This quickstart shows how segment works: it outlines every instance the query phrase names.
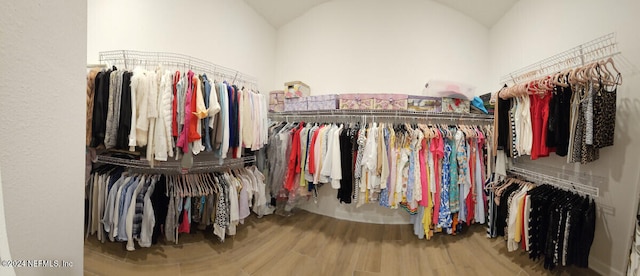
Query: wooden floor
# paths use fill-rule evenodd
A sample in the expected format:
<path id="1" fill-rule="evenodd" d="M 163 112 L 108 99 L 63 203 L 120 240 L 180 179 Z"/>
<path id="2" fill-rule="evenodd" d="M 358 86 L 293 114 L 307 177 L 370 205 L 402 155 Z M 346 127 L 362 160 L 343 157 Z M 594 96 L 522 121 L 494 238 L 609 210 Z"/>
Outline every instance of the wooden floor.
<path id="1" fill-rule="evenodd" d="M 101 243 L 92 235 L 85 241 L 84 266 L 86 275 L 315 275 L 523 275 L 597 275 L 593 270 L 573 268 L 556 269 L 551 273 L 543 269 L 542 263 L 530 261 L 525 251 L 507 252 L 503 239 L 487 239 L 484 226 L 475 226 L 458 236 L 438 234 L 430 241 L 417 239 L 409 225 L 384 225 L 349 222 L 297 210 L 293 216 L 285 217 L 274 215 L 262 218 L 250 217 L 244 225 L 239 225 L 236 237 L 228 237 L 223 244 L 210 233 L 182 234 L 178 245 L 157 244 L 149 248 L 139 248 L 132 252 L 126 252 L 123 243 Z"/>

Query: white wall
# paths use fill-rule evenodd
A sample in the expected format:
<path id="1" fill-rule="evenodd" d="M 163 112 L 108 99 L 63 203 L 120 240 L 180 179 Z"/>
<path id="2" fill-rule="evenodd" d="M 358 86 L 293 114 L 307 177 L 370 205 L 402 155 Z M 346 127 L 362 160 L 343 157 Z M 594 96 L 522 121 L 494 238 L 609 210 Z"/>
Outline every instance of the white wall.
<path id="1" fill-rule="evenodd" d="M 462 81 L 478 87 L 478 94 L 488 92 L 488 70 L 489 66 L 488 29 L 460 13 L 433 1 L 417 0 L 386 1 L 382 0 L 333 0 L 315 7 L 303 15 L 278 29 L 278 34 L 276 62 L 277 66 L 276 85 L 283 86 L 285 81 L 300 80 L 310 85 L 312 95 L 366 92 L 419 94 L 427 81 L 434 78 Z"/>
<path id="2" fill-rule="evenodd" d="M 640 160 L 640 126 L 637 122 L 640 117 L 640 79 L 637 68 L 640 63 L 640 37 L 636 28 L 640 25 L 640 1 L 630 0 L 609 1 L 601 0 L 584 1 L 576 0 L 553 1 L 549 0 L 521 0 L 490 30 L 492 74 L 491 79 L 497 90 L 501 76 L 550 56 L 611 32 L 616 32 L 622 56 L 616 58 L 616 66 L 623 71 L 624 83 L 618 90 L 618 109 L 616 113 L 615 146 L 600 150 L 600 160 L 588 165 L 567 165 L 563 158 L 556 157 L 542 159 L 537 161 L 571 170 L 589 173 L 598 176 L 604 177 L 609 182 L 599 187 L 601 195 L 596 201 L 599 205 L 595 239 L 590 256 L 590 266 L 604 275 L 622 275 L 626 269 L 637 204 L 638 186 L 638 164 Z"/>
<path id="3" fill-rule="evenodd" d="M 488 82 L 489 56 L 488 29 L 464 15 L 434 1 L 414 0 L 386 1 L 375 0 L 333 0 L 315 7 L 303 15 L 278 29 L 276 62 L 277 66 L 276 85 L 283 85 L 285 81 L 300 80 L 310 85 L 312 95 L 352 93 L 393 93 L 420 94 L 425 83 L 430 79 L 444 79 L 461 81 L 477 86 L 478 94 L 488 92 L 493 83 Z M 318 204 L 310 203 L 303 207 L 309 211 L 344 219 L 377 223 L 409 223 L 409 216 L 405 211 L 373 206 L 364 206 L 357 209 L 350 205 L 339 205 L 335 191 L 328 187 L 321 187 Z"/>
<path id="4" fill-rule="evenodd" d="M 149 0 L 130 1 L 122 0 L 89 0 L 88 7 L 87 61 L 97 64 L 100 51 L 113 50 L 132 50 L 170 52 L 188 55 L 240 71 L 258 78 L 259 89 L 263 91 L 273 90 L 275 58 L 275 29 L 242 0 L 195 0 L 191 1 Z"/>
<path id="5" fill-rule="evenodd" d="M 32 1 L 4 1 L 0 10 L 0 164 L 2 170 L 2 191 L 8 238 L 11 256 L 15 260 L 57 259 L 73 262 L 73 268 L 16 268 L 17 275 L 83 275 L 83 237 L 84 159 L 86 63 L 86 2 L 81 0 L 63 1 L 36 0 Z M 11 272 L 0 266 L 0 276 Z M 0 229 L 0 234 L 5 234 L 4 229 Z"/>

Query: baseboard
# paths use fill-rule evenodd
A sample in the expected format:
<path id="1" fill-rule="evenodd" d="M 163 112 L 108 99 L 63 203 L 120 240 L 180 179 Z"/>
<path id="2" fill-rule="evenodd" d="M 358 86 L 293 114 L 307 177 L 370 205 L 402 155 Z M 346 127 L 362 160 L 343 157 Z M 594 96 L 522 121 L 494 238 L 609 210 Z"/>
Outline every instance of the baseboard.
<path id="1" fill-rule="evenodd" d="M 626 274 L 622 271 L 615 269 L 601 261 L 597 259 L 593 258 L 589 258 L 589 268 L 601 275 L 623 276 Z"/>

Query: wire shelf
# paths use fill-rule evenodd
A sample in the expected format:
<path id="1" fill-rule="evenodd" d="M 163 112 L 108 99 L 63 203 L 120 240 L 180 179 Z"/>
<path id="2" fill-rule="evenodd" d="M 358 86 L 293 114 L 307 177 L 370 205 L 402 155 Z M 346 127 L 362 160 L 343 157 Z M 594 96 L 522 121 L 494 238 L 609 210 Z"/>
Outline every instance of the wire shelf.
<path id="1" fill-rule="evenodd" d="M 589 175 L 582 173 L 569 173 L 565 171 L 561 171 L 556 168 L 547 167 L 539 165 L 535 165 L 518 163 L 518 165 L 509 168 L 508 172 L 513 175 L 518 175 L 530 181 L 553 186 L 566 190 L 576 192 L 584 195 L 588 195 L 595 198 L 599 196 L 599 188 L 585 183 L 593 183 L 602 181 L 598 177 Z"/>
<path id="2" fill-rule="evenodd" d="M 133 170 L 137 172 L 170 174 L 200 173 L 226 170 L 230 168 L 236 168 L 244 166 L 246 164 L 256 162 L 256 156 L 247 156 L 239 158 L 229 159 L 229 158 L 222 160 L 218 159 L 205 161 L 194 161 L 192 167 L 187 169 L 183 169 L 179 161 L 157 162 L 152 168 L 150 165 L 148 160 L 140 160 L 128 159 L 104 155 L 98 155 L 96 159 L 95 163 L 122 166 Z"/>
<path id="3" fill-rule="evenodd" d="M 241 72 L 237 70 L 212 63 L 201 59 L 186 55 L 176 53 L 162 52 L 153 52 L 126 50 L 114 50 L 110 51 L 104 51 L 99 53 L 99 57 L 100 63 L 109 63 L 113 65 L 120 65 L 127 69 L 132 69 L 136 66 L 155 66 L 159 64 L 177 69 L 188 70 L 193 70 L 203 72 L 214 76 L 218 76 L 233 83 L 243 82 L 257 86 L 257 78 Z"/>
<path id="4" fill-rule="evenodd" d="M 506 84 L 510 82 L 515 84 L 525 82 L 552 74 L 563 70 L 570 69 L 586 65 L 595 61 L 603 60 L 617 55 L 621 53 L 617 47 L 616 37 L 615 33 L 610 33 L 555 55 L 542 60 L 530 65 L 514 71 L 507 75 L 502 76 L 500 80 L 500 84 Z"/>
<path id="5" fill-rule="evenodd" d="M 454 113 L 444 113 L 398 110 L 341 110 L 303 111 L 269 113 L 269 119 L 277 121 L 284 121 L 289 122 L 294 121 L 317 122 L 334 122 L 338 120 L 345 122 L 394 122 L 398 123 L 417 122 L 425 122 L 454 124 L 463 123 L 486 124 L 493 124 L 493 115 Z"/>

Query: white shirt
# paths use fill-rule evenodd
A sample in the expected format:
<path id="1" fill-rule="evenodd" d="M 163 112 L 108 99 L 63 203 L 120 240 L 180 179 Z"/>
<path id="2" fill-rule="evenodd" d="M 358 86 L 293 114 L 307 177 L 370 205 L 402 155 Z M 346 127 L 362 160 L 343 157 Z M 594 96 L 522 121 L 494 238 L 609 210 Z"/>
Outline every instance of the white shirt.
<path id="1" fill-rule="evenodd" d="M 338 189 L 341 187 L 340 182 L 342 178 L 341 156 L 340 141 L 340 134 L 343 129 L 343 125 L 340 125 L 333 134 L 332 146 L 331 153 L 331 160 L 332 158 L 331 167 L 331 172 L 330 176 L 332 188 L 334 189 Z"/>
<path id="2" fill-rule="evenodd" d="M 377 123 L 373 123 L 373 125 L 367 132 L 367 137 L 364 150 L 362 163 L 363 165 L 363 175 L 368 174 L 369 185 L 368 185 L 371 190 L 377 189 L 380 185 L 380 176 L 378 176 L 376 171 L 377 167 L 377 146 L 378 130 Z"/>
<path id="3" fill-rule="evenodd" d="M 328 178 L 331 174 L 333 160 L 334 161 L 333 157 L 332 152 L 334 146 L 333 142 L 334 138 L 334 134 L 337 129 L 337 125 L 332 125 L 327 132 L 327 134 L 324 146 L 327 150 L 323 152 L 322 165 L 321 176 Z"/>
<path id="4" fill-rule="evenodd" d="M 523 105 L 522 108 L 522 112 L 519 114 L 522 116 L 522 120 L 521 131 L 517 132 L 523 136 L 522 144 L 523 150 L 526 155 L 530 155 L 531 153 L 533 138 L 531 118 L 530 109 L 530 101 L 529 97 L 524 97 L 522 100 Z"/>
<path id="5" fill-rule="evenodd" d="M 229 133 L 230 129 L 229 118 L 229 106 L 228 108 L 229 99 L 227 90 L 227 86 L 224 84 L 220 84 L 222 89 L 220 89 L 221 94 L 224 99 L 221 103 L 224 103 L 221 109 L 224 115 L 223 126 L 223 138 L 221 148 L 221 157 L 222 159 L 226 158 L 229 148 L 229 139 L 230 141 Z"/>
<path id="6" fill-rule="evenodd" d="M 137 117 L 135 128 L 136 132 L 136 139 L 137 137 L 136 145 L 140 147 L 146 146 L 148 137 L 147 136 L 149 126 L 148 115 L 149 104 L 150 82 L 148 72 L 145 70 L 140 68 L 136 68 L 133 75 L 132 79 L 136 77 L 137 81 L 135 87 L 132 81 L 132 90 L 136 89 Z M 134 128 L 133 124 L 131 128 Z"/>

